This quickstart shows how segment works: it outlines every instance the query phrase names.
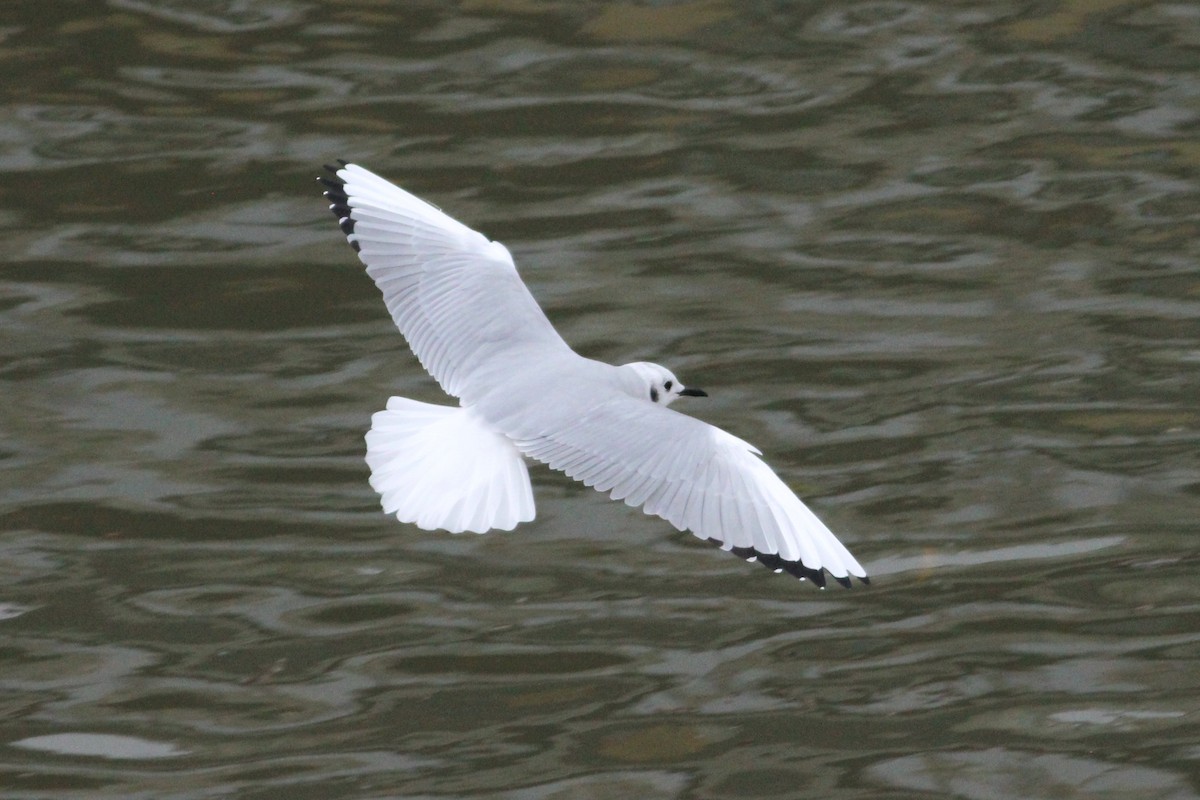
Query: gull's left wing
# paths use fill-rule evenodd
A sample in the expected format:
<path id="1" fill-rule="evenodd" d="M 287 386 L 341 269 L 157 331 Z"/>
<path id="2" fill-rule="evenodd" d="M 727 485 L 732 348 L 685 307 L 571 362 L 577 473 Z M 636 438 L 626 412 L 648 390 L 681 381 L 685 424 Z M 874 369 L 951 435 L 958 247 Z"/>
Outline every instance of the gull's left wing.
<path id="1" fill-rule="evenodd" d="M 418 359 L 448 394 L 468 400 L 486 387 L 487 378 L 512 363 L 527 362 L 569 350 L 521 280 L 508 250 L 420 199 L 358 165 L 329 166 L 336 179 L 322 178 L 332 212 L 381 292 L 394 321 Z"/>

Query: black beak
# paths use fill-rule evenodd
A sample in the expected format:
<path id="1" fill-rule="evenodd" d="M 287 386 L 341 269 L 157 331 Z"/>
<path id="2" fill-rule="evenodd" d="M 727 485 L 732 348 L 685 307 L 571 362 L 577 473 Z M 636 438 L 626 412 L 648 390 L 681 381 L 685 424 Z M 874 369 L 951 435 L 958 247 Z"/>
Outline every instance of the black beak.
<path id="1" fill-rule="evenodd" d="M 702 397 L 707 397 L 708 395 L 705 391 L 695 388 L 687 388 L 680 390 L 679 396 Z"/>

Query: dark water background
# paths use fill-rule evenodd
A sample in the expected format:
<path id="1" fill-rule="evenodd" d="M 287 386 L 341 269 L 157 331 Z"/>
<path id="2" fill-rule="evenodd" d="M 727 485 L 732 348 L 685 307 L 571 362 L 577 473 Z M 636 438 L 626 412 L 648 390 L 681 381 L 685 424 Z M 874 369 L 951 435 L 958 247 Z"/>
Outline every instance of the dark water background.
<path id="1" fill-rule="evenodd" d="M 561 2 L 534 0 L 386 3 L 213 0 L 6 1 L 0 8 L 0 386 L 0 794 L 5 798 L 980 798 L 1196 798 L 1200 789 L 1200 376 L 1200 8 L 1189 2 L 1050 0 L 1046 2 Z M 568 341 L 592 358 L 660 361 L 713 396 L 688 408 L 754 443 L 870 569 L 872 588 L 822 592 L 732 558 L 543 469 L 533 471 L 539 519 L 508 535 L 428 534 L 384 518 L 366 481 L 362 433 L 390 394 L 442 397 L 408 352 L 319 197 L 319 165 L 337 157 L 359 160 L 510 246 L 531 288 Z"/>

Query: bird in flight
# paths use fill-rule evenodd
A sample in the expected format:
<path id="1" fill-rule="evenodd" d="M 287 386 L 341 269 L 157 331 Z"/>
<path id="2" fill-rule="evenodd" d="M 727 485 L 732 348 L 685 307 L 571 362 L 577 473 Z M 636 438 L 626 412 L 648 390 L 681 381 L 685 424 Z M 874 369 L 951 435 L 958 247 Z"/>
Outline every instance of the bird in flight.
<path id="1" fill-rule="evenodd" d="M 740 556 L 824 587 L 827 573 L 848 588 L 852 576 L 870 582 L 858 561 L 766 464 L 755 447 L 721 429 L 668 408 L 679 397 L 704 397 L 706 392 L 685 385 L 665 367 L 643 361 L 616 366 L 577 355 L 557 333 L 520 278 L 509 250 L 357 164 L 341 162 L 320 180 L 339 225 L 376 284 L 393 319 L 422 365 L 459 405 L 435 405 L 395 396 L 374 416 L 366 438 L 370 483 L 380 495 L 384 511 L 426 530 L 471 531 L 510 530 L 536 516 L 525 457 L 533 459 Z"/>

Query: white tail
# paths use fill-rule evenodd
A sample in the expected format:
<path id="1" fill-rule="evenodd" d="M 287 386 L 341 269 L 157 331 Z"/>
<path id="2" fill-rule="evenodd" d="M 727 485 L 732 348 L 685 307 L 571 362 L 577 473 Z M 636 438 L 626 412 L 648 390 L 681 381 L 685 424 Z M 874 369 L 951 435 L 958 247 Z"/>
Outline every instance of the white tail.
<path id="1" fill-rule="evenodd" d="M 491 529 L 509 530 L 535 516 L 533 497 L 524 458 L 508 438 L 495 431 L 468 408 L 434 405 L 392 396 L 385 410 L 372 415 L 372 429 L 366 434 L 367 450 L 366 460 L 371 470 L 370 484 L 380 495 L 384 511 L 426 530 L 441 529 L 456 533 L 466 530 L 481 533 Z"/>

